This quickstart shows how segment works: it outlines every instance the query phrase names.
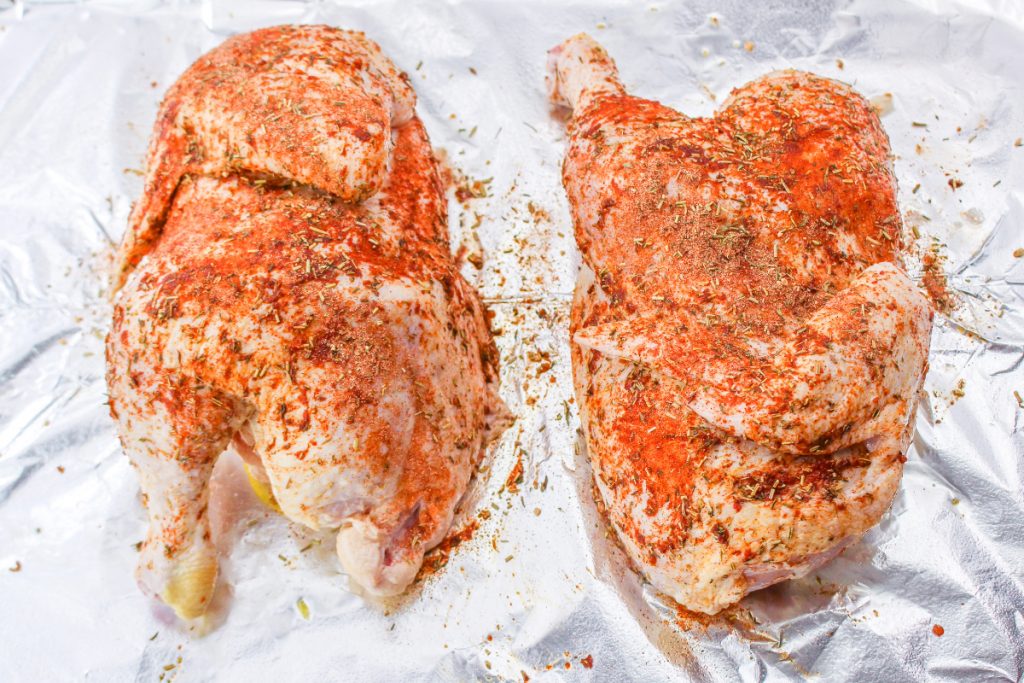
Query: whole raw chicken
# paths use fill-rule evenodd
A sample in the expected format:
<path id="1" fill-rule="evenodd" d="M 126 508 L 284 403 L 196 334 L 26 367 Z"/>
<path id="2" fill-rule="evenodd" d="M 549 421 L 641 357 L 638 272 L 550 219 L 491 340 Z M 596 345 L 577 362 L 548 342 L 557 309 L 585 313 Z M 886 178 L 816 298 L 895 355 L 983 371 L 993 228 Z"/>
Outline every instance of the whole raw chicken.
<path id="1" fill-rule="evenodd" d="M 172 87 L 161 107 L 149 154 L 144 195 L 134 208 L 119 256 L 118 294 L 107 349 L 110 404 L 124 448 L 137 468 L 151 523 L 137 569 L 141 585 L 187 619 L 203 614 L 214 588 L 218 565 L 207 514 L 209 478 L 217 458 L 232 440 L 258 478 L 268 483 L 284 515 L 311 528 L 338 528 L 337 549 L 344 570 L 369 594 L 388 595 L 403 591 L 417 575 L 425 552 L 442 540 L 484 447 L 497 429 L 504 409 L 497 395 L 496 353 L 478 296 L 459 274 L 449 249 L 445 192 L 407 80 L 363 34 L 318 26 L 283 26 L 233 37 L 197 61 Z"/>
<path id="2" fill-rule="evenodd" d="M 550 53 L 549 88 L 554 101 L 573 109 L 563 175 L 583 261 L 572 317 L 574 375 L 595 480 L 610 519 L 630 556 L 654 585 L 687 608 L 712 615 L 753 590 L 803 574 L 829 560 L 879 521 L 897 491 L 927 362 L 931 307 L 898 266 L 902 231 L 884 131 L 867 103 L 844 84 L 796 71 L 776 72 L 736 90 L 715 117 L 699 120 L 626 93 L 606 52 L 588 36 L 579 34 Z"/>

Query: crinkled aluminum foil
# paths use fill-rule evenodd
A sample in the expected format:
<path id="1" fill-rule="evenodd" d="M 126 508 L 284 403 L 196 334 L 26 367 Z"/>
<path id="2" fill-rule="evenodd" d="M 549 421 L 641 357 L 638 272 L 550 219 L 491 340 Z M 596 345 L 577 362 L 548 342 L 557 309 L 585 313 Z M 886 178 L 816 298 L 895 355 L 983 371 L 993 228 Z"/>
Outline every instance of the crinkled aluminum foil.
<path id="1" fill-rule="evenodd" d="M 0 680 L 24 680 L 603 680 L 1019 680 L 1024 674 L 1024 408 L 1024 147 L 1024 6 L 1010 0 L 960 4 L 938 0 L 744 4 L 736 0 L 517 2 L 271 2 L 263 1 L 22 3 L 0 0 Z M 145 520 L 135 474 L 121 453 L 106 409 L 102 339 L 109 320 L 104 270 L 142 183 L 138 173 L 159 98 L 185 66 L 232 32 L 283 22 L 321 22 L 366 31 L 412 77 L 428 132 L 473 199 L 452 202 L 453 244 L 464 246 L 465 271 L 496 312 L 505 398 L 519 419 L 484 462 L 459 522 L 479 527 L 403 599 L 374 606 L 350 593 L 327 541 L 265 509 L 248 489 L 235 459 L 226 456 L 217 474 L 224 584 L 206 634 L 176 626 L 137 590 L 132 574 Z M 901 491 L 881 525 L 815 575 L 749 596 L 732 625 L 721 619 L 695 627 L 632 573 L 595 506 L 569 378 L 567 312 L 578 260 L 559 174 L 565 124 L 544 99 L 545 50 L 583 29 L 606 45 L 631 90 L 697 115 L 711 113 L 729 89 L 778 67 L 803 68 L 847 81 L 878 104 L 896 156 L 901 205 L 922 254 L 935 239 L 959 307 L 935 325 L 930 372 Z"/>

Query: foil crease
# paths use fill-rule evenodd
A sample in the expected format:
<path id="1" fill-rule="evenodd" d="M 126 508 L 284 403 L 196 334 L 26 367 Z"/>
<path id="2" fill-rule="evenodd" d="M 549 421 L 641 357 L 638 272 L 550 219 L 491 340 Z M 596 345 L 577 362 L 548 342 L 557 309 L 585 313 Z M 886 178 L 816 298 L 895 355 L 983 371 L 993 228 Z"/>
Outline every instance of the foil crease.
<path id="1" fill-rule="evenodd" d="M 864 0 L 749 4 L 736 0 L 511 2 L 259 1 L 0 3 L 0 680 L 246 680 L 637 681 L 688 680 L 1020 680 L 1024 673 L 1024 219 L 1024 73 L 1019 66 L 1024 37 L 1024 5 L 1005 1 Z M 502 357 L 502 392 L 517 420 L 483 461 L 454 529 L 464 541 L 427 561 L 436 565 L 405 597 L 374 605 L 349 592 L 328 538 L 293 525 L 257 501 L 235 456 L 224 456 L 216 474 L 218 544 L 225 552 L 218 603 L 205 626 L 178 626 L 138 591 L 132 575 L 145 524 L 136 476 L 120 450 L 105 404 L 103 341 L 110 313 L 106 279 L 111 253 L 142 186 L 139 171 L 159 99 L 187 64 L 234 32 L 285 22 L 319 22 L 366 31 L 412 79 L 425 125 L 456 180 L 451 202 L 452 241 L 493 313 Z M 732 88 L 776 68 L 802 68 L 848 82 L 877 104 L 891 140 L 905 221 L 916 245 L 909 269 L 921 280 L 929 253 L 944 271 L 956 306 L 936 319 L 929 373 L 901 489 L 889 514 L 864 539 L 818 572 L 747 597 L 730 619 L 693 623 L 633 573 L 596 507 L 570 380 L 568 310 L 578 259 L 560 176 L 565 121 L 546 102 L 543 79 L 546 50 L 582 29 L 592 33 L 614 56 L 629 90 L 695 115 L 709 115 Z"/>

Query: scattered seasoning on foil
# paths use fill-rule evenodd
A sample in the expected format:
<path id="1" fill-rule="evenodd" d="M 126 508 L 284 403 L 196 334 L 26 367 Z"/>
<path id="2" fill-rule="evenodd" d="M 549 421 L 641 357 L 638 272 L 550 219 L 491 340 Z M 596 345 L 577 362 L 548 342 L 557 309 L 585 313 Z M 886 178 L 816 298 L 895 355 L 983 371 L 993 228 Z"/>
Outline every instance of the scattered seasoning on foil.
<path id="1" fill-rule="evenodd" d="M 420 574 L 421 579 L 434 574 L 448 563 L 452 551 L 465 541 L 471 538 L 479 525 L 479 521 L 475 519 L 456 532 L 450 533 L 441 543 L 426 554 Z"/>
<path id="2" fill-rule="evenodd" d="M 943 268 L 944 256 L 940 253 L 938 244 L 934 244 L 923 257 L 922 262 L 924 270 L 921 282 L 929 297 L 939 311 L 948 314 L 954 306 L 954 300 L 948 288 L 947 278 Z"/>
<path id="3" fill-rule="evenodd" d="M 517 455 L 517 459 L 508 476 L 505 483 L 505 487 L 510 493 L 514 494 L 518 493 L 519 486 L 523 481 L 523 452 L 521 449 Z"/>
<path id="4" fill-rule="evenodd" d="M 589 669 L 593 669 L 593 655 L 588 655 L 581 659 L 581 664 L 584 668 Z"/>
<path id="5" fill-rule="evenodd" d="M 13 573 L 16 573 L 21 571 L 22 567 L 22 565 L 20 561 L 15 561 L 14 565 L 10 567 L 9 566 L 9 571 Z"/>
<path id="6" fill-rule="evenodd" d="M 965 394 L 965 380 L 961 378 L 951 392 L 956 399 L 962 398 Z"/>
<path id="7" fill-rule="evenodd" d="M 944 633 L 944 629 L 941 625 L 935 624 L 931 629 L 933 634 L 937 637 L 941 637 Z"/>
<path id="8" fill-rule="evenodd" d="M 309 607 L 304 598 L 300 597 L 296 603 L 296 607 L 300 615 L 303 619 L 308 621 L 310 618 L 310 611 Z"/>

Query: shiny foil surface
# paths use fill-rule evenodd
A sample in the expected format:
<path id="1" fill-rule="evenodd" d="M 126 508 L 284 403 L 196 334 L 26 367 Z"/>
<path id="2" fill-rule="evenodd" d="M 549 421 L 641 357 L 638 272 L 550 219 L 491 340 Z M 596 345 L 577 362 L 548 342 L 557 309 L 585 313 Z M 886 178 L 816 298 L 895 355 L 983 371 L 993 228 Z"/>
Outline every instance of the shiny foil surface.
<path id="1" fill-rule="evenodd" d="M 25 3 L 0 0 L 0 681 L 317 681 L 1020 680 L 1024 673 L 1024 96 L 1024 5 L 1012 0 L 966 3 L 926 0 L 783 2 L 709 1 L 327 2 L 265 1 Z M 428 557 L 426 574 L 402 598 L 371 604 L 350 592 L 333 551 L 333 537 L 293 525 L 257 500 L 234 454 L 223 456 L 215 476 L 214 527 L 223 555 L 219 593 L 205 623 L 182 626 L 140 592 L 132 575 L 146 523 L 135 473 L 121 452 L 105 402 L 103 339 L 109 323 L 107 268 L 136 197 L 146 144 L 162 93 L 193 60 L 234 32 L 295 21 L 364 30 L 411 78 L 430 138 L 451 172 L 451 242 L 492 311 L 502 360 L 502 393 L 517 420 L 485 457 L 444 549 Z M 596 507 L 570 379 L 568 313 L 578 260 L 560 174 L 565 119 L 547 103 L 543 79 L 547 50 L 578 31 L 588 31 L 610 51 L 629 90 L 695 115 L 709 115 L 733 87 L 780 67 L 804 69 L 851 83 L 877 106 L 892 143 L 901 205 L 913 247 L 910 275 L 950 299 L 933 332 L 929 371 L 900 493 L 880 525 L 820 571 L 749 596 L 729 613 L 700 621 L 682 613 L 633 572 Z"/>

